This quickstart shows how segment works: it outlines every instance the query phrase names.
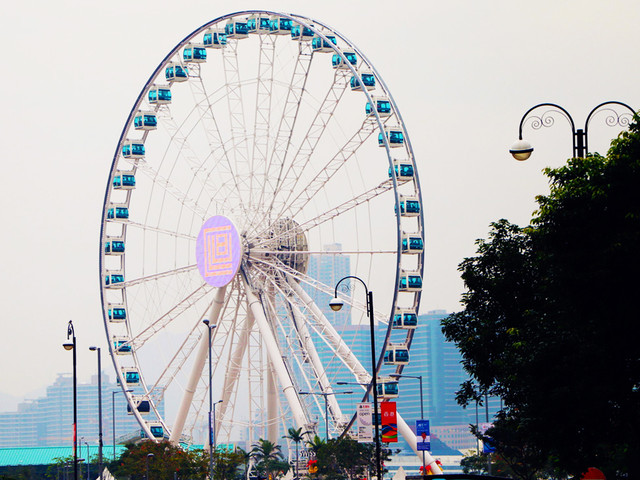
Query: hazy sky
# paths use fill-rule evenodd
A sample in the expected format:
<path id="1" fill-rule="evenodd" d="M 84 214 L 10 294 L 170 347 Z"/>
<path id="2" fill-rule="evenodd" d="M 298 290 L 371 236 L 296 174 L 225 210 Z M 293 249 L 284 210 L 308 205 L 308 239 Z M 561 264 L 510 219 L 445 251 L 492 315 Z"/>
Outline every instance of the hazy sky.
<path id="1" fill-rule="evenodd" d="M 547 188 L 540 170 L 549 165 L 559 165 L 572 153 L 569 125 L 559 118 L 552 129 L 524 131 L 537 150 L 525 164 L 513 161 L 506 150 L 517 137 L 518 120 L 529 107 L 544 101 L 563 105 L 581 128 L 590 109 L 602 101 L 620 100 L 640 109 L 637 27 L 640 23 L 640 8 L 636 1 L 519 1 L 348 0 L 245 2 L 196 1 L 168 3 L 144 0 L 99 2 L 26 0 L 5 5 L 0 16 L 0 40 L 3 48 L 1 132 L 5 181 L 0 192 L 2 236 L 1 318 L 0 391 L 20 397 L 55 380 L 56 373 L 71 371 L 71 355 L 61 348 L 68 320 L 73 318 L 79 343 L 80 380 L 87 380 L 95 368 L 95 354 L 87 349 L 93 343 L 106 348 L 99 296 L 98 254 L 101 211 L 109 168 L 123 124 L 146 79 L 172 47 L 198 26 L 229 12 L 255 8 L 295 13 L 319 19 L 344 34 L 368 56 L 390 89 L 406 123 L 416 155 L 424 199 L 426 230 L 425 290 L 421 310 L 458 309 L 462 286 L 457 269 L 458 262 L 475 252 L 474 240 L 486 236 L 489 222 L 503 217 L 525 225 L 535 207 L 534 196 Z M 604 152 L 617 131 L 604 126 L 603 116 L 594 118 L 590 130 L 591 149 Z M 112 369 L 104 354 L 105 372 Z"/>

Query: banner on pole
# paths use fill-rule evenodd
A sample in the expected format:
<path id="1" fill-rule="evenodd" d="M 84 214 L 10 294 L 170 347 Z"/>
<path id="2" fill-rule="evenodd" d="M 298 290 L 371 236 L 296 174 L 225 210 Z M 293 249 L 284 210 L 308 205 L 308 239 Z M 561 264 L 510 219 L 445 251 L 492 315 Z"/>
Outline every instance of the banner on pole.
<path id="1" fill-rule="evenodd" d="M 416 443 L 418 451 L 431 451 L 430 438 L 430 429 L 429 420 L 416 420 Z"/>
<path id="2" fill-rule="evenodd" d="M 359 403 L 357 411 L 357 421 L 358 443 L 366 443 L 373 442 L 372 412 L 372 403 Z"/>
<path id="3" fill-rule="evenodd" d="M 381 412 L 382 442 L 389 443 L 398 441 L 397 434 L 396 402 L 383 402 L 380 404 Z"/>

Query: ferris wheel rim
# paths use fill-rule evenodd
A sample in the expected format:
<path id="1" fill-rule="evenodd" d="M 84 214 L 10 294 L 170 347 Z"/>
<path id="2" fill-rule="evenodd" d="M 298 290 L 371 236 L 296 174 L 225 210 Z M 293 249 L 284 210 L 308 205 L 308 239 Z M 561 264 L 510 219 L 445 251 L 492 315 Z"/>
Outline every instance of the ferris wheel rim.
<path id="1" fill-rule="evenodd" d="M 147 81 L 130 112 L 120 137 L 112 163 L 104 201 L 100 234 L 100 285 L 101 299 L 103 306 L 103 319 L 109 342 L 110 352 L 117 370 L 120 374 L 109 334 L 103 278 L 104 267 L 103 262 L 104 251 L 105 227 L 108 221 L 107 216 L 108 202 L 112 179 L 116 171 L 121 146 L 131 128 L 134 115 L 139 109 L 148 90 L 163 69 L 189 41 L 204 30 L 225 20 L 245 15 L 256 14 L 275 15 L 293 20 L 303 25 L 308 26 L 316 33 L 324 37 L 326 35 L 309 24 L 305 25 L 304 20 L 309 20 L 319 24 L 329 31 L 338 35 L 348 45 L 359 53 L 368 67 L 375 72 L 376 78 L 382 82 L 382 78 L 360 50 L 345 37 L 326 25 L 305 17 L 263 10 L 246 10 L 227 14 L 208 22 L 195 30 L 176 45 L 159 64 Z M 398 246 L 396 252 L 396 288 L 389 315 L 387 334 L 384 344 L 388 343 L 392 320 L 398 292 L 397 286 L 400 273 L 401 256 L 400 239 L 401 230 L 400 215 L 396 215 L 397 219 L 397 239 Z M 406 127 L 400 117 L 401 126 L 404 130 L 411 161 L 415 164 L 415 158 L 409 142 L 409 137 L 406 133 Z M 391 175 L 395 194 L 396 209 L 399 205 L 398 188 L 395 176 Z M 387 139 L 385 138 L 385 147 L 390 165 L 392 157 Z M 380 370 L 384 349 L 382 349 L 376 368 L 376 375 Z M 382 120 L 376 111 L 375 115 L 379 130 L 383 128 Z M 424 236 L 424 229 L 423 210 L 421 210 L 421 231 Z M 416 192 L 421 201 L 421 188 L 417 181 Z M 385 84 L 385 91 L 395 106 L 395 102 Z M 134 408 L 134 413 L 142 425 L 143 421 Z M 418 291 L 415 304 L 419 305 L 420 295 Z M 425 263 L 421 261 L 420 266 L 422 275 Z M 365 95 L 370 102 L 371 98 L 368 92 L 364 90 Z M 360 75 L 353 68 L 349 67 L 355 75 Z M 131 405 L 131 396 L 126 394 L 128 400 Z M 135 364 L 139 364 L 134 351 Z M 399 110 L 394 107 L 395 111 L 399 118 Z M 337 52 L 338 47 L 331 47 Z M 412 331 L 408 335 L 409 342 Z M 122 382 L 123 391 L 126 387 Z M 144 390 L 148 391 L 145 383 Z M 144 382 L 142 375 L 140 380 Z"/>

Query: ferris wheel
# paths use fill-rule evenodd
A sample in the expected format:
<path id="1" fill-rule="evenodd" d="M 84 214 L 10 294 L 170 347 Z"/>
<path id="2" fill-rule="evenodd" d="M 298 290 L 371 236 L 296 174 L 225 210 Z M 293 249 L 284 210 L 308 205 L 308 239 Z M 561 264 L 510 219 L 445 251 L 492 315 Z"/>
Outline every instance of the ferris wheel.
<path id="1" fill-rule="evenodd" d="M 114 367 L 132 413 L 140 423 L 142 437 L 190 443 L 202 438 L 209 410 L 207 356 L 211 354 L 212 388 L 219 402 L 215 422 L 218 444 L 242 438 L 250 444 L 260 437 L 279 440 L 278 428 L 320 429 L 325 423 L 332 433 L 342 433 L 352 425 L 357 403 L 370 394 L 372 366 L 357 357 L 357 347 L 370 338 L 358 325 L 368 325 L 365 297 L 356 290 L 341 293 L 347 312 L 337 316 L 327 307 L 340 273 L 365 278 L 376 295 L 375 320 L 387 330 L 378 347 L 378 397 L 382 402 L 398 396 L 397 381 L 388 376 L 407 365 L 422 288 L 424 236 L 422 200 L 415 159 L 403 120 L 387 86 L 364 54 L 344 36 L 319 21 L 301 16 L 264 11 L 245 11 L 222 16 L 196 29 L 170 51 L 147 80 L 127 119 L 112 162 L 103 206 L 100 245 L 100 284 L 105 328 Z M 337 396 L 336 380 L 357 384 L 351 400 Z M 416 439 L 400 417 L 399 432 Z M 203 320 L 216 327 L 209 331 Z M 320 393 L 302 396 L 301 391 Z"/>

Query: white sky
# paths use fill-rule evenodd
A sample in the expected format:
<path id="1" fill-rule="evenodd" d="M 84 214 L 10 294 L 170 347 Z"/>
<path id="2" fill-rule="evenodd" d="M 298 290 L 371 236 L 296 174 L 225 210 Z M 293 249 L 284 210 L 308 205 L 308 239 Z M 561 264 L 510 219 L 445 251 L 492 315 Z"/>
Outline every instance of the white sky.
<path id="1" fill-rule="evenodd" d="M 559 103 L 571 113 L 581 128 L 590 109 L 603 101 L 618 100 L 640 109 L 637 27 L 640 23 L 640 7 L 635 0 L 523 1 L 346 0 L 246 2 L 198 1 L 167 3 L 146 0 L 97 2 L 28 0 L 4 5 L 0 17 L 0 40 L 6 59 L 0 79 L 2 95 L 1 132 L 5 181 L 0 191 L 1 257 L 1 392 L 21 397 L 53 381 L 57 372 L 71 371 L 71 356 L 61 348 L 68 320 L 73 318 L 79 343 L 80 380 L 87 380 L 96 367 L 91 343 L 107 349 L 100 307 L 98 266 L 100 215 L 109 168 L 121 129 L 143 84 L 171 47 L 200 25 L 229 12 L 257 8 L 302 14 L 326 22 L 355 43 L 369 58 L 388 85 L 405 120 L 418 163 L 426 215 L 427 253 L 422 313 L 435 308 L 458 310 L 462 286 L 457 269 L 458 262 L 475 252 L 474 240 L 487 234 L 489 222 L 505 217 L 520 224 L 527 223 L 534 208 L 533 196 L 546 190 L 542 167 L 561 164 L 572 153 L 569 125 L 559 118 L 554 128 L 524 132 L 537 149 L 530 162 L 514 162 L 506 150 L 516 139 L 519 119 L 529 107 L 541 102 Z M 590 132 L 590 149 L 604 152 L 616 131 L 605 126 L 603 116 L 594 118 Z M 104 371 L 111 371 L 110 362 L 103 353 Z"/>

